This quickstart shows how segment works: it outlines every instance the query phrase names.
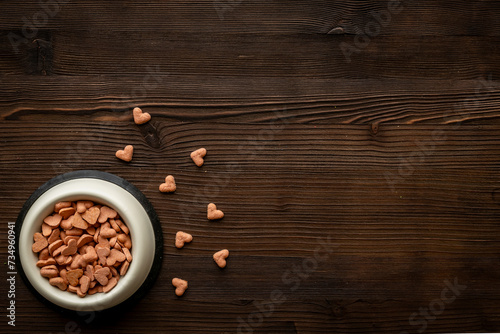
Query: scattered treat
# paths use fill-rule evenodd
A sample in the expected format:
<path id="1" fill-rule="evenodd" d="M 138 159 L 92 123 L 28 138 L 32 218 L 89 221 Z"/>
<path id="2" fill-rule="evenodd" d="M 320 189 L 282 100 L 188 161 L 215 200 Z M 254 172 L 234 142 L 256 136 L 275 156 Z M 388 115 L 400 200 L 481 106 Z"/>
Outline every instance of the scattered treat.
<path id="1" fill-rule="evenodd" d="M 175 246 L 180 249 L 181 248 L 183 247 L 185 243 L 190 243 L 193 239 L 192 235 L 181 231 L 178 231 L 176 235 L 176 237 Z"/>
<path id="2" fill-rule="evenodd" d="M 205 148 L 200 148 L 200 149 L 193 151 L 190 156 L 191 156 L 192 159 L 197 166 L 200 167 L 203 165 L 204 161 L 204 159 L 203 159 L 207 152 Z"/>
<path id="3" fill-rule="evenodd" d="M 132 160 L 133 152 L 133 147 L 132 145 L 128 145 L 123 149 L 125 150 L 118 150 L 115 155 L 116 155 L 116 157 L 124 161 L 129 162 Z"/>
<path id="4" fill-rule="evenodd" d="M 176 286 L 175 293 L 178 297 L 182 296 L 188 287 L 188 282 L 179 278 L 173 278 L 172 280 L 172 284 L 175 288 Z"/>
<path id="5" fill-rule="evenodd" d="M 214 261 L 215 261 L 220 268 L 225 268 L 226 266 L 226 259 L 229 255 L 229 251 L 227 249 L 223 249 L 223 250 L 216 252 L 213 256 Z"/>
<path id="6" fill-rule="evenodd" d="M 210 220 L 216 220 L 221 219 L 224 217 L 224 213 L 220 210 L 217 210 L 216 205 L 213 203 L 209 203 L 207 209 L 207 218 Z"/>
<path id="7" fill-rule="evenodd" d="M 162 192 L 174 192 L 176 189 L 176 185 L 174 177 L 172 175 L 168 175 L 165 179 L 165 183 L 163 183 L 159 186 L 159 190 Z"/>
<path id="8" fill-rule="evenodd" d="M 133 109 L 133 114 L 134 122 L 139 125 L 142 124 L 146 123 L 151 119 L 151 115 L 148 113 L 143 112 L 139 107 L 137 107 Z"/>
<path id="9" fill-rule="evenodd" d="M 117 212 L 111 208 L 88 201 L 80 201 L 76 202 L 60 202 L 55 205 L 53 213 L 44 219 L 41 228 L 48 235 L 38 232 L 34 234 L 33 252 L 38 254 L 38 261 L 36 265 L 40 268 L 40 274 L 48 279 L 51 285 L 60 289 L 74 293 L 81 297 L 101 292 L 106 293 L 112 290 L 117 284 L 121 276 L 125 275 L 132 260 L 132 255 L 130 251 L 132 244 L 129 234 L 129 230 L 121 220 Z"/>

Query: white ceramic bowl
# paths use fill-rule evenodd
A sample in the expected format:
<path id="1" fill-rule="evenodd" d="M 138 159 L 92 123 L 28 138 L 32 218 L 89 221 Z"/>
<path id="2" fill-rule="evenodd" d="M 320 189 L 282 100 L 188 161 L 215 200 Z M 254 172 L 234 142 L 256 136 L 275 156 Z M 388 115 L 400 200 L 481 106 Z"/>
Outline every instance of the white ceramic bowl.
<path id="1" fill-rule="evenodd" d="M 18 233 L 17 237 L 18 265 L 24 273 L 25 280 L 46 300 L 64 309 L 76 311 L 100 311 L 116 306 L 132 297 L 145 283 L 153 268 L 161 265 L 161 257 L 162 242 L 161 231 L 157 217 L 148 201 L 136 188 L 126 181 L 114 175 L 97 171 L 79 171 L 61 175 L 53 179 L 37 190 L 27 202 L 17 221 Z M 106 205 L 116 210 L 129 229 L 132 242 L 132 247 L 131 251 L 133 259 L 127 272 L 119 281 L 115 288 L 107 293 L 98 293 L 80 298 L 76 294 L 60 290 L 56 287 L 50 285 L 48 279 L 40 276 L 40 269 L 35 265 L 39 257 L 32 251 L 33 237 L 34 233 L 41 231 L 41 225 L 44 218 L 53 212 L 54 204 L 60 201 L 75 201 L 77 200 L 89 200 Z M 158 273 L 152 273 L 155 277 Z"/>

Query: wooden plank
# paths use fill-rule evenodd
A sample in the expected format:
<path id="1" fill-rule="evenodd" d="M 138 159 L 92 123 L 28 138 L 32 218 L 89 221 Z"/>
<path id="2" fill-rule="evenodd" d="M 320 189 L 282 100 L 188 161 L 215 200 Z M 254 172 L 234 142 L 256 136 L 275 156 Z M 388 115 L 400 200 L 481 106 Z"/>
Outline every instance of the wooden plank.
<path id="1" fill-rule="evenodd" d="M 144 32 L 102 32 L 97 35 L 92 31 L 45 31 L 37 39 L 19 44 L 17 54 L 3 33 L 0 39 L 3 51 L 0 60 L 0 67 L 10 74 L 75 75 L 110 75 L 123 74 L 142 75 L 147 68 L 172 75 L 199 76 L 223 76 L 306 77 L 337 78 L 446 79 L 474 79 L 491 75 L 500 77 L 500 66 L 498 60 L 499 37 L 455 36 L 404 36 L 378 36 L 359 42 L 354 35 L 289 35 L 267 36 L 242 34 L 229 36 L 221 34 L 200 35 L 168 34 L 156 31 Z"/>
<path id="2" fill-rule="evenodd" d="M 497 19 L 500 14 L 500 8 L 495 0 L 470 2 L 442 1 L 416 1 L 404 0 L 393 4 L 388 0 L 338 1 L 315 0 L 283 1 L 244 1 L 204 0 L 193 2 L 179 1 L 123 1 L 119 3 L 110 0 L 102 1 L 96 0 L 81 2 L 58 0 L 62 5 L 55 7 L 54 0 L 42 1 L 53 5 L 42 6 L 38 0 L 23 1 L 23 6 L 19 6 L 17 1 L 10 0 L 0 3 L 0 29 L 20 30 L 24 25 L 32 24 L 40 28 L 71 30 L 102 30 L 142 31 L 181 32 L 191 34 L 211 34 L 221 32 L 228 34 L 248 33 L 253 34 L 326 34 L 336 28 L 341 28 L 345 33 L 356 34 L 366 29 L 367 25 L 378 22 L 373 13 L 393 9 L 390 17 L 379 18 L 384 25 L 379 35 L 426 35 L 430 36 L 467 35 L 500 36 L 500 24 Z"/>
<path id="3" fill-rule="evenodd" d="M 180 76 L 143 68 L 141 75 L 133 76 L 118 75 L 92 76 L 56 76 L 10 75 L 0 76 L 0 115 L 3 119 L 35 121 L 43 114 L 44 119 L 58 121 L 63 114 L 79 115 L 79 119 L 91 122 L 108 120 L 117 121 L 131 118 L 130 110 L 136 106 L 140 106 L 156 118 L 185 121 L 215 121 L 264 124 L 280 117 L 290 124 L 303 123 L 354 124 L 452 124 L 458 122 L 466 124 L 499 124 L 500 85 L 494 76 L 487 76 L 473 80 L 403 80 L 385 79 L 355 80 L 314 78 L 258 77 L 246 78 L 230 76 L 226 77 L 207 76 L 201 81 L 193 77 Z"/>
<path id="4" fill-rule="evenodd" d="M 91 31 L 45 31 L 46 37 L 41 36 L 33 43 L 21 44 L 17 67 L 11 56 L 0 60 L 0 68 L 5 68 L 7 73 L 18 74 L 29 72 L 34 73 L 31 69 L 37 67 L 40 74 L 55 75 L 106 75 L 122 73 L 140 75 L 149 67 L 170 75 L 263 76 L 343 78 L 442 79 L 474 79 L 491 75 L 500 77 L 500 66 L 498 60 L 500 37 L 452 36 L 404 36 L 377 36 L 359 43 L 353 35 L 290 35 L 268 36 L 242 34 L 229 36 L 221 34 L 191 35 L 156 32 L 103 32 L 96 35 Z M 9 42 L 2 37 L 5 50 L 9 50 Z"/>

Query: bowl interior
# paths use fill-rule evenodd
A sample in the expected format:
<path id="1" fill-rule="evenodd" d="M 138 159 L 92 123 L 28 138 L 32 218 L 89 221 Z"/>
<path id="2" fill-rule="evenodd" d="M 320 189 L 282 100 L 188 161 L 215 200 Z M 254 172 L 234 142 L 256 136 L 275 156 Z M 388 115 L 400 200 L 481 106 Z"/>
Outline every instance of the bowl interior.
<path id="1" fill-rule="evenodd" d="M 76 311 L 98 311 L 113 307 L 123 302 L 133 295 L 141 286 L 147 278 L 153 264 L 155 253 L 155 236 L 152 224 L 147 212 L 138 200 L 129 192 L 123 188 L 109 181 L 93 178 L 77 178 L 59 183 L 46 191 L 35 200 L 27 212 L 23 221 L 19 237 L 19 256 L 25 274 L 30 283 L 44 298 L 61 307 Z M 115 288 L 107 293 L 99 293 L 82 298 L 73 293 L 62 291 L 55 287 L 50 285 L 48 280 L 40 275 L 40 268 L 36 267 L 38 256 L 32 251 L 33 237 L 34 233 L 41 231 L 41 225 L 44 218 L 53 212 L 54 204 L 60 201 L 75 201 L 77 200 L 90 200 L 110 207 L 117 211 L 122 219 L 129 229 L 132 242 L 131 252 L 133 259 L 127 272 L 119 281 Z"/>

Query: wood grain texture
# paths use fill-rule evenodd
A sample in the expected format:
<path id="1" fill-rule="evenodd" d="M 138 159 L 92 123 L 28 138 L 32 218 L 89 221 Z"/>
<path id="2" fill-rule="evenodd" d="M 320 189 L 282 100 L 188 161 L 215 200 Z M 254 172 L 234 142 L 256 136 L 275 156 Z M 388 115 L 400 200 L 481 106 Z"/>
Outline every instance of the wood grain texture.
<path id="1" fill-rule="evenodd" d="M 176 121 L 216 121 L 220 122 L 265 124 L 280 118 L 291 124 L 301 123 L 346 124 L 477 124 L 500 124 L 500 83 L 492 76 L 460 81 L 448 80 L 359 80 L 307 78 L 276 78 L 254 77 L 250 80 L 240 77 L 228 77 L 204 76 L 201 82 L 194 77 L 160 74 L 145 90 L 145 82 L 149 82 L 150 75 L 145 68 L 142 76 L 87 76 L 83 77 L 61 76 L 34 77 L 30 75 L 4 76 L 0 82 L 0 117 L 9 120 L 38 120 L 41 115 L 47 120 L 59 120 L 61 115 L 78 114 L 89 122 L 131 119 L 130 110 L 137 105 L 156 117 Z"/>
<path id="2" fill-rule="evenodd" d="M 0 29 L 12 30 L 21 29 L 27 22 L 33 22 L 33 17 L 37 12 L 44 11 L 49 12 L 50 19 L 42 26 L 46 29 L 120 31 L 160 31 L 168 33 L 177 32 L 192 34 L 211 34 L 221 32 L 225 34 L 243 33 L 254 34 L 326 34 L 336 27 L 341 27 L 347 34 L 356 34 L 365 28 L 367 23 L 375 21 L 373 13 L 387 10 L 390 2 L 386 0 L 338 1 L 317 0 L 279 1 L 223 1 L 203 0 L 186 2 L 178 0 L 170 1 L 122 1 L 118 4 L 111 0 L 72 1 L 67 4 L 47 6 L 48 10 L 44 10 L 37 0 L 24 1 L 21 13 L 17 1 L 13 0 L 2 1 L 0 16 Z M 496 19 L 500 13 L 500 8 L 495 0 L 477 1 L 425 1 L 403 0 L 394 5 L 398 10 L 392 13 L 388 24 L 384 26 L 380 34 L 388 35 L 447 36 L 451 35 L 500 36 L 500 23 Z M 35 16 L 43 23 L 43 18 Z M 57 0 L 62 3 L 67 1 Z"/>
<path id="3" fill-rule="evenodd" d="M 37 187 L 58 174 L 79 169 L 96 169 L 113 173 L 132 182 L 149 198 L 160 217 L 165 241 L 163 264 L 159 279 L 141 302 L 106 322 L 91 321 L 86 314 L 74 320 L 45 307 L 27 289 L 18 274 L 16 285 L 16 328 L 0 321 L 0 332 L 81 333 L 413 333 L 500 332 L 500 224 L 500 42 L 499 1 L 401 1 L 402 10 L 381 23 L 373 16 L 390 7 L 390 1 L 302 1 L 211 1 L 72 1 L 45 8 L 38 0 L 0 2 L 0 259 L 7 260 L 7 222 L 14 221 L 24 202 Z M 195 240 L 181 251 L 174 247 L 174 235 L 179 229 L 191 233 Z M 220 223 L 206 220 L 206 205 L 213 201 L 227 215 Z M 161 194 L 157 188 L 167 174 L 175 175 L 178 190 L 173 194 Z M 170 281 L 174 276 L 189 280 L 189 289 L 181 299 L 175 296 Z M 140 127 L 132 122 L 131 108 L 139 106 L 154 118 Z M 223 247 L 231 250 L 227 268 L 220 270 L 210 257 Z M 136 146 L 132 163 L 119 161 L 113 154 L 127 143 Z M 207 147 L 206 164 L 200 169 L 193 164 L 188 153 L 200 147 Z M 8 284 L 1 283 L 0 296 L 7 296 Z M 347 57 L 345 46 L 358 48 Z M 7 270 L 1 270 L 0 281 L 6 282 Z"/>
<path id="4" fill-rule="evenodd" d="M 282 291 L 286 298 L 255 331 L 264 333 L 275 331 L 317 333 L 332 331 L 370 332 L 375 330 L 392 331 L 421 328 L 407 322 L 410 315 L 439 297 L 449 280 L 468 286 L 456 302 L 446 308 L 446 316 L 429 324 L 432 331 L 471 330 L 497 328 L 493 314 L 498 313 L 497 285 L 493 279 L 500 277 L 498 220 L 500 179 L 496 169 L 487 167 L 498 162 L 500 129 L 496 126 L 383 126 L 374 135 L 370 126 L 358 125 L 311 125 L 289 124 L 277 127 L 220 123 L 177 123 L 154 118 L 151 122 L 160 144 L 152 148 L 140 127 L 129 121 L 105 123 L 81 122 L 81 116 L 75 115 L 58 122 L 8 121 L 2 127 L 0 141 L 5 144 L 1 157 L 1 198 L 5 209 L 1 220 L 13 221 L 18 208 L 37 186 L 58 173 L 85 168 L 105 170 L 126 178 L 139 187 L 152 202 L 162 220 L 165 242 L 165 257 L 160 280 L 145 300 L 121 322 L 108 328 L 98 328 L 97 333 L 112 329 L 127 333 L 139 332 L 147 322 L 134 318 L 148 313 L 148 323 L 177 332 L 236 332 L 241 324 L 237 320 L 259 311 L 251 301 L 268 302 L 274 290 Z M 189 279 L 189 292 L 179 301 L 172 293 L 169 280 L 177 276 Z M 128 165 L 116 159 L 113 152 L 124 143 L 133 143 L 136 148 L 133 161 Z M 211 260 L 211 254 L 222 247 L 232 250 L 227 269 L 220 271 Z M 178 188 L 175 194 L 162 194 L 156 189 L 166 173 L 175 174 Z M 207 222 L 205 215 L 207 202 L 215 202 L 227 215 L 220 223 Z M 194 242 L 180 251 L 173 246 L 175 232 L 182 229 L 193 234 Z M 489 315 L 488 325 L 460 316 L 471 305 Z M 188 153 L 203 144 L 208 152 L 203 168 L 195 167 Z M 410 165 L 415 170 L 408 174 L 404 160 L 419 156 L 415 152 L 424 153 L 423 161 L 415 158 Z M 47 330 L 57 326 L 50 317 L 38 325 Z M 391 186 L 385 173 L 391 173 L 399 181 Z M 18 148 L 41 145 L 45 148 L 36 151 Z M 395 307 L 388 319 L 376 319 Z M 27 175 L 29 179 L 22 188 L 17 185 Z M 32 307 L 21 299 L 19 308 Z M 193 320 L 208 325 L 201 329 Z M 160 318 L 153 310 L 162 309 Z M 64 139 L 64 148 L 56 144 Z M 23 171 L 15 171 L 20 164 Z"/>
<path id="5" fill-rule="evenodd" d="M 355 35 L 311 35 L 303 34 L 293 35 L 211 34 L 207 35 L 171 33 L 167 35 L 156 30 L 135 32 L 113 32 L 75 31 L 41 30 L 33 41 L 19 44 L 17 54 L 8 39 L 8 34 L 4 33 L 1 39 L 6 55 L 0 59 L 0 67 L 8 68 L 10 74 L 38 73 L 45 75 L 104 75 L 126 73 L 141 75 L 150 67 L 158 72 L 172 75 L 265 76 L 347 78 L 389 78 L 475 79 L 482 76 L 500 76 L 500 65 L 496 62 L 500 37 L 456 36 L 405 36 L 403 46 L 400 36 L 375 36 L 358 43 Z M 345 51 L 343 45 L 348 45 L 357 51 Z M 150 50 L 146 55 L 144 49 Z"/>

